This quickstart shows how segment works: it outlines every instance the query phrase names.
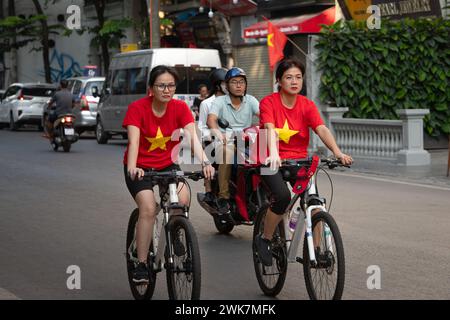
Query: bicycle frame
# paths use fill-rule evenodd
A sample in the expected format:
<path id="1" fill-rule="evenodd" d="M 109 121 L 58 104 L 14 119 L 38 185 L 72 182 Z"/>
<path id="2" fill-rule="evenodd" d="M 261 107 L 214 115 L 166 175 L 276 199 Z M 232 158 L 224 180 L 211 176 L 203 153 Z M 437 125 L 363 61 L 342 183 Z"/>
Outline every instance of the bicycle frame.
<path id="1" fill-rule="evenodd" d="M 169 254 L 169 264 L 173 264 L 173 255 L 169 231 L 167 225 L 172 215 L 182 215 L 187 218 L 189 217 L 188 210 L 189 210 L 187 206 L 180 206 L 177 191 L 177 185 L 176 181 L 171 181 L 168 185 L 168 189 L 159 187 L 161 201 L 158 205 L 159 209 L 157 210 L 155 219 L 152 243 L 153 243 L 153 251 L 151 257 L 150 257 L 153 264 L 153 270 L 158 272 L 162 270 L 162 263 L 165 259 L 164 254 L 164 249 L 166 246 L 166 241 L 168 242 Z M 172 209 L 183 209 L 183 213 L 174 213 Z M 135 238 L 133 243 L 129 248 L 129 254 L 132 256 L 130 251 L 135 244 Z M 158 215 L 162 208 L 163 213 L 162 220 Z"/>
<path id="2" fill-rule="evenodd" d="M 301 243 L 303 235 L 306 234 L 309 255 L 312 265 L 317 263 L 314 249 L 312 229 L 312 211 L 318 209 L 321 211 L 327 212 L 324 199 L 319 198 L 317 184 L 317 172 L 309 182 L 308 187 L 304 194 L 304 198 L 305 208 L 302 207 L 299 202 L 301 195 L 297 193 L 291 200 L 286 212 L 290 213 L 295 204 L 300 206 L 304 215 L 303 219 L 299 218 L 293 233 L 290 231 L 289 224 L 289 215 L 285 214 L 283 220 L 284 229 L 286 237 L 287 261 L 290 263 L 298 261 L 297 254 L 298 248 Z M 331 249 L 332 245 L 329 236 L 329 230 L 325 225 L 326 242 L 327 248 Z M 315 198 L 321 204 L 308 205 L 311 199 Z"/>

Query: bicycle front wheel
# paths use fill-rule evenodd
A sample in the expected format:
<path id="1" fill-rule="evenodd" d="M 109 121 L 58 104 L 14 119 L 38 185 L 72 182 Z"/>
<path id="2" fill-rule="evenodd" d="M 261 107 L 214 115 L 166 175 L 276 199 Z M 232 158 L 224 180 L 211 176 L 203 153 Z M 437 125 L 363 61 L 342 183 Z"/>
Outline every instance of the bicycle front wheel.
<path id="1" fill-rule="evenodd" d="M 141 284 L 133 282 L 133 272 L 137 266 L 138 262 L 136 243 L 136 227 L 139 216 L 139 212 L 138 209 L 135 209 L 130 216 L 127 230 L 126 249 L 126 257 L 128 277 L 130 288 L 132 292 L 133 297 L 137 300 L 148 300 L 152 298 L 154 291 L 156 283 L 156 273 L 153 269 L 153 262 L 151 254 L 153 251 L 153 244 L 152 242 L 149 249 L 149 253 L 147 261 L 149 262 L 149 283 L 145 284 Z"/>
<path id="2" fill-rule="evenodd" d="M 265 207 L 257 214 L 253 235 L 253 243 L 252 247 L 253 251 L 253 257 L 255 272 L 259 286 L 265 295 L 270 296 L 275 296 L 280 293 L 284 285 L 287 273 L 287 260 L 284 229 L 282 221 L 275 229 L 272 242 L 272 266 L 266 266 L 261 262 L 257 252 L 255 241 L 256 236 L 264 231 L 264 222 L 267 211 L 267 207 Z"/>
<path id="3" fill-rule="evenodd" d="M 341 299 L 344 287 L 345 277 L 345 262 L 343 242 L 337 225 L 333 217 L 328 213 L 323 211 L 313 215 L 312 220 L 312 226 L 316 260 L 317 262 L 314 266 L 310 259 L 306 235 L 303 250 L 303 267 L 306 286 L 309 297 L 313 300 L 337 300 Z"/>
<path id="4" fill-rule="evenodd" d="M 171 241 L 173 262 L 170 263 L 169 251 L 166 244 L 166 262 L 167 268 L 166 273 L 169 299 L 174 300 L 197 300 L 200 298 L 201 276 L 201 266 L 198 242 L 195 232 L 189 220 L 183 216 L 173 216 L 170 220 L 168 226 Z"/>

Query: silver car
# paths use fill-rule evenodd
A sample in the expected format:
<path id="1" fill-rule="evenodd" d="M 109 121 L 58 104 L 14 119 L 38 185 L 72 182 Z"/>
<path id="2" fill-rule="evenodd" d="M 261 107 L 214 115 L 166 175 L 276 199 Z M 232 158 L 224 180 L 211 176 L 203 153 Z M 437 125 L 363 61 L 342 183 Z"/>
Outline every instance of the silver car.
<path id="1" fill-rule="evenodd" d="M 58 87 L 52 84 L 30 83 L 15 83 L 10 85 L 6 91 L 1 97 L 0 112 L 0 127 L 9 126 L 9 129 L 13 131 L 18 129 L 22 124 L 37 124 L 42 131 L 42 118 L 43 112 L 47 105 L 47 103 Z"/>
<path id="2" fill-rule="evenodd" d="M 68 83 L 68 88 L 73 95 L 74 104 L 73 113 L 76 117 L 75 124 L 75 131 L 80 134 L 88 130 L 94 130 L 96 126 L 97 108 L 99 100 L 98 96 L 94 97 L 92 90 L 96 86 L 99 93 L 102 89 L 105 78 L 103 77 L 76 77 L 67 79 Z"/>

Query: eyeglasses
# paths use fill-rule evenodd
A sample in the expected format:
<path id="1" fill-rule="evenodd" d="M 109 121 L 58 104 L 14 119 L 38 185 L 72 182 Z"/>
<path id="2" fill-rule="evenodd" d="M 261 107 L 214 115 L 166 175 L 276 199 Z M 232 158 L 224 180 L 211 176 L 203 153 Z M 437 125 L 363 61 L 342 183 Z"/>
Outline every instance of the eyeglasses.
<path id="1" fill-rule="evenodd" d="M 242 86 L 246 84 L 245 80 L 241 80 L 239 81 L 230 81 L 230 84 L 234 86 Z"/>
<path id="2" fill-rule="evenodd" d="M 159 90 L 157 91 L 161 91 L 161 92 L 165 90 L 166 88 L 170 91 L 174 91 L 176 89 L 176 85 L 174 84 L 154 84 L 154 88 L 155 87 Z"/>

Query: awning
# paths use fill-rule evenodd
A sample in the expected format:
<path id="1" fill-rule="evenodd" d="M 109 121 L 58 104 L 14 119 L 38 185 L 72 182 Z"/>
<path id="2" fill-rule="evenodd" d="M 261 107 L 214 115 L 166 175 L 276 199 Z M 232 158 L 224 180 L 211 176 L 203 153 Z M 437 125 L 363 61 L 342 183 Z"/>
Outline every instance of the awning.
<path id="1" fill-rule="evenodd" d="M 209 10 L 210 1 L 212 1 L 212 6 L 215 11 L 221 12 L 227 16 L 242 16 L 251 15 L 255 13 L 257 9 L 257 5 L 254 1 L 250 0 L 240 0 L 235 4 L 232 0 L 201 0 L 201 4 L 205 9 L 205 11 Z"/>
<path id="2" fill-rule="evenodd" d="M 271 20 L 269 21 L 282 32 L 286 34 L 313 33 L 319 33 L 322 24 L 329 25 L 333 24 L 335 21 L 335 8 L 334 6 L 319 13 L 303 15 L 295 17 L 291 17 Z M 259 38 L 266 37 L 268 32 L 267 23 L 266 21 L 261 21 L 244 29 L 243 36 L 245 38 Z"/>

